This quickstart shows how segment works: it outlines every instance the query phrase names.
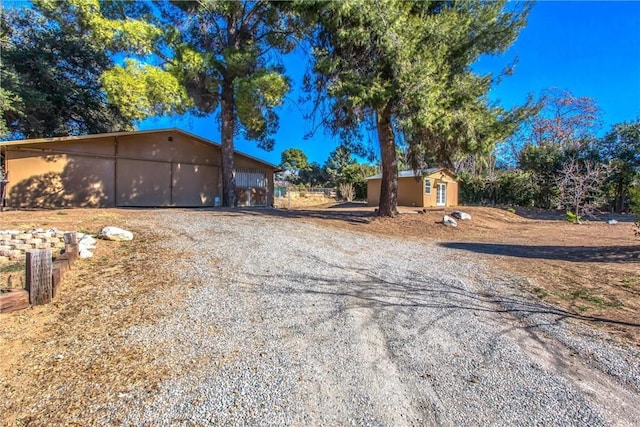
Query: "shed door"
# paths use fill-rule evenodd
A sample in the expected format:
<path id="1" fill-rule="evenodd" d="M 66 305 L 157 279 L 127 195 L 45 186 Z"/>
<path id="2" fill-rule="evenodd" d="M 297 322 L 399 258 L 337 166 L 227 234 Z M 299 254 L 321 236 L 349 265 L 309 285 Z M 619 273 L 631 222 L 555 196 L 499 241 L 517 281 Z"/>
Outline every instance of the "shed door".
<path id="1" fill-rule="evenodd" d="M 215 197 L 220 195 L 217 192 L 219 168 L 212 166 L 188 164 L 172 163 L 172 205 L 179 207 L 211 207 L 215 205 Z"/>
<path id="2" fill-rule="evenodd" d="M 171 177 L 172 169 L 170 163 L 139 160 L 121 159 L 117 159 L 116 186 L 116 206 L 123 206 L 151 207 L 162 206 L 170 206 L 171 202 Z"/>
<path id="3" fill-rule="evenodd" d="M 446 204 L 446 184 L 442 183 L 438 183 L 437 186 L 436 202 L 436 206 L 445 206 Z"/>
<path id="4" fill-rule="evenodd" d="M 125 159 L 117 159 L 116 186 L 116 206 L 146 207 L 162 207 L 166 206 L 185 207 L 203 207 L 214 206 L 217 189 L 219 169 L 212 166 L 153 161 Z"/>

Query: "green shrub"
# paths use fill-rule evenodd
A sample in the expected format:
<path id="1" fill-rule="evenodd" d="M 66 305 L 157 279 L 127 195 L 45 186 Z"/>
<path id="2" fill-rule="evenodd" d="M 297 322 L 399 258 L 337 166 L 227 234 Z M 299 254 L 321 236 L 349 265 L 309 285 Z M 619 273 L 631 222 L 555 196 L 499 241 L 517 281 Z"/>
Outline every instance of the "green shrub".
<path id="1" fill-rule="evenodd" d="M 462 173 L 458 176 L 460 187 L 460 195 L 461 201 L 465 204 L 493 204 L 512 205 L 528 207 L 533 207 L 537 192 L 537 188 L 530 173 L 517 169 L 510 169 L 512 170 L 500 171 L 493 177 L 479 177 L 466 173 Z"/>
<path id="2" fill-rule="evenodd" d="M 458 177 L 459 183 L 460 199 L 463 204 L 481 204 L 486 203 L 485 182 L 483 178 L 466 173 L 461 173 Z"/>
<path id="3" fill-rule="evenodd" d="M 567 211 L 566 214 L 566 219 L 567 221 L 572 223 L 577 224 L 581 223 L 582 219 L 582 217 L 570 211 Z"/>
<path id="4" fill-rule="evenodd" d="M 517 169 L 501 172 L 498 176 L 498 203 L 503 204 L 530 207 L 534 205 L 537 190 L 530 173 Z"/>

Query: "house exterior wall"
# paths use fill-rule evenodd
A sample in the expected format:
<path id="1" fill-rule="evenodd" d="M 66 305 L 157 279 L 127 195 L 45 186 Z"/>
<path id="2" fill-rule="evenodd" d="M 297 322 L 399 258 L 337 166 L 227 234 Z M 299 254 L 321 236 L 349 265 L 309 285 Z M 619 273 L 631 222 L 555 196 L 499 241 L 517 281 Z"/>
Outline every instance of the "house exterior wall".
<path id="1" fill-rule="evenodd" d="M 217 148 L 188 137 L 179 132 L 167 132 L 117 136 L 117 184 L 116 205 L 144 207 L 162 206 L 199 207 L 214 207 L 216 197 L 221 200 L 222 190 L 219 186 L 220 160 L 220 153 Z"/>
<path id="2" fill-rule="evenodd" d="M 117 137 L 118 142 L 117 147 L 119 157 L 124 158 L 131 158 L 141 160 L 152 160 L 176 163 L 188 163 L 215 166 L 220 166 L 220 151 L 215 147 L 188 137 L 180 133 L 176 132 L 167 131 L 159 133 L 135 134 L 120 136 Z"/>
<path id="3" fill-rule="evenodd" d="M 212 166 L 187 164 L 181 163 L 174 163 L 171 176 L 173 181 L 172 184 L 173 193 L 172 197 L 173 203 L 177 206 L 215 206 L 215 197 L 221 197 L 222 192 L 221 183 L 219 187 L 220 168 Z M 193 188 L 198 190 L 191 190 Z"/>
<path id="4" fill-rule="evenodd" d="M 6 145 L 2 148 L 5 155 L 9 181 L 7 188 L 7 206 L 23 208 L 146 206 L 169 206 L 196 207 L 215 206 L 215 198 L 222 199 L 222 185 L 219 147 L 178 132 L 160 131 L 140 134 L 112 135 L 104 138 L 78 139 L 50 142 Z M 264 171 L 268 185 L 266 201 L 268 205 L 273 205 L 273 167 L 237 153 L 236 168 L 241 167 Z"/>
<path id="5" fill-rule="evenodd" d="M 116 205 L 126 207 L 174 206 L 172 199 L 171 177 L 172 163 L 167 162 L 124 159 L 118 158 L 116 162 Z"/>

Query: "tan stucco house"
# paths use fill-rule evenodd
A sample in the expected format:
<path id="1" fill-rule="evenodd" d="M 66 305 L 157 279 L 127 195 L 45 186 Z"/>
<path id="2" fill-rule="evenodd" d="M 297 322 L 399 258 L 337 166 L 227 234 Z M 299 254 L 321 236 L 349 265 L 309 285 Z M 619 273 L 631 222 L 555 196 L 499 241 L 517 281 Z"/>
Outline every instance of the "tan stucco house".
<path id="1" fill-rule="evenodd" d="M 458 183 L 452 173 L 447 168 L 431 168 L 422 172 L 408 171 L 400 171 L 398 174 L 398 205 L 403 206 L 428 207 L 449 207 L 458 205 Z M 369 206 L 375 206 L 379 205 L 382 174 L 378 174 L 365 179 L 367 180 L 367 201 Z"/>
<path id="2" fill-rule="evenodd" d="M 92 207 L 206 207 L 220 205 L 222 197 L 221 145 L 176 128 L 159 130 L 127 132 L 0 142 L 0 158 L 7 173 L 6 206 L 20 208 Z M 279 167 L 236 151 L 235 159 L 238 206 L 273 206 L 273 176 Z"/>

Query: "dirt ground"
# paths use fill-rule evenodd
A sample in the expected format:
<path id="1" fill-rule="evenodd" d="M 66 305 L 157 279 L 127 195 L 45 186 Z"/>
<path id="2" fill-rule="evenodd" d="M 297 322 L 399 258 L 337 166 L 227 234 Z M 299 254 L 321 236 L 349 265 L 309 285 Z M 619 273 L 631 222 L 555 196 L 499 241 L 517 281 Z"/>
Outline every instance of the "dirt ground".
<path id="1" fill-rule="evenodd" d="M 428 241 L 441 246 L 459 250 L 461 255 L 467 254 L 477 256 L 494 267 L 495 275 L 510 274 L 525 278 L 523 287 L 538 298 L 558 306 L 625 341 L 640 346 L 640 239 L 634 236 L 632 215 L 604 215 L 579 225 L 568 223 L 561 213 L 521 209 L 513 213 L 506 209 L 485 207 L 469 207 L 455 208 L 471 214 L 472 221 L 458 221 L 458 228 L 444 227 L 442 217 L 456 209 L 430 208 L 424 213 L 418 208 L 399 208 L 400 214 L 394 218 L 377 218 L 373 208 L 356 203 L 325 206 L 288 211 L 282 214 L 303 220 L 370 233 L 404 237 L 409 241 Z M 618 224 L 610 225 L 605 222 L 609 218 L 618 219 Z"/>

